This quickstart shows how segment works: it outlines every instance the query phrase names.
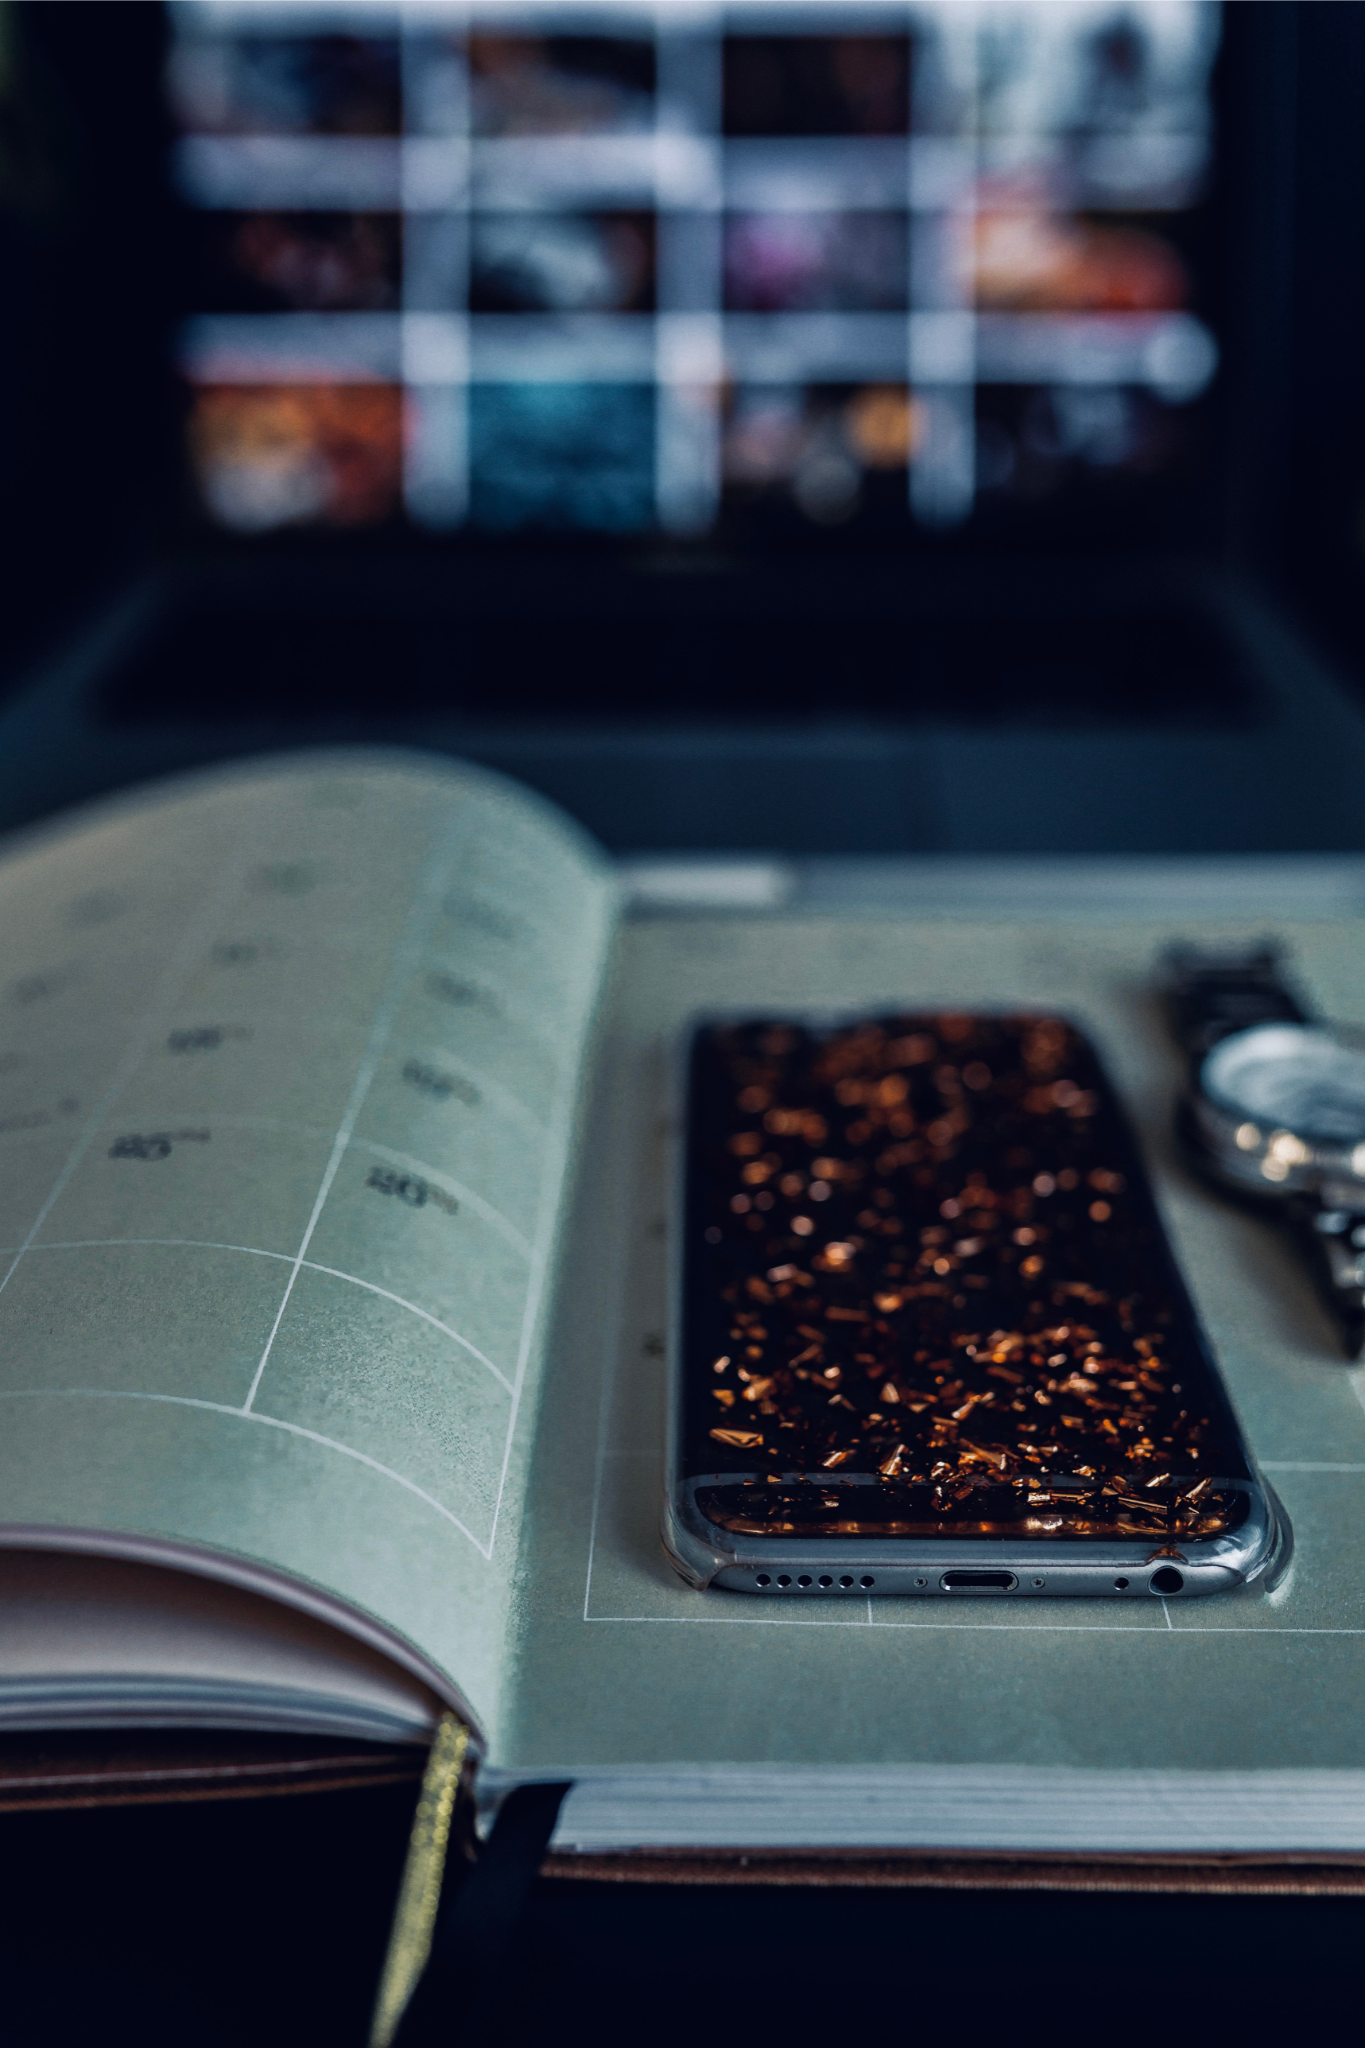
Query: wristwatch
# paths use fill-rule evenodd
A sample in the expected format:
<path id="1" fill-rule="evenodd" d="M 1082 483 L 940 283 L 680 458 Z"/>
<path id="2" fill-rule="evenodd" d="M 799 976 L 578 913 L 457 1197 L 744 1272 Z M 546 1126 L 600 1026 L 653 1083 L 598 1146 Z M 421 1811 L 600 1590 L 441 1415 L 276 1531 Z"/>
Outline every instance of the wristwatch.
<path id="1" fill-rule="evenodd" d="M 1348 1354 L 1359 1357 L 1365 1340 L 1365 1047 L 1315 1019 L 1282 975 L 1279 950 L 1263 944 L 1243 952 L 1215 953 L 1180 944 L 1166 954 L 1166 997 L 1173 1030 L 1189 1055 L 1189 1075 L 1177 1117 L 1179 1136 L 1194 1166 L 1221 1188 L 1278 1209 L 1309 1257 L 1317 1282 L 1341 1329 Z"/>

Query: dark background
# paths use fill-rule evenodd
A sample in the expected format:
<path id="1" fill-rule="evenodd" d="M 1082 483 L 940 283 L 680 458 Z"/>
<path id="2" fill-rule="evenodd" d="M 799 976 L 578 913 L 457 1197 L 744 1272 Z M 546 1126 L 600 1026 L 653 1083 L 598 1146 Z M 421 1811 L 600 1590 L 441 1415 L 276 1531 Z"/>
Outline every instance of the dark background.
<path id="1" fill-rule="evenodd" d="M 686 2048 L 697 2042 L 1026 2043 L 1094 2039 L 1126 2048 L 1166 2041 L 1349 2038 L 1358 2022 L 1362 1904 L 1358 1899 L 1179 1897 L 1069 1893 L 628 1885 L 540 1881 L 500 1988 L 497 2031 L 472 2036 L 451 2013 L 450 2043 L 649 2043 Z M 284 2048 L 284 2044 L 362 2048 L 411 1809 L 411 1791 L 401 1787 L 296 1799 L 5 1818 L 0 1940 L 4 2037 L 17 2048 L 136 2043 L 154 2048 Z"/>
<path id="2" fill-rule="evenodd" d="M 567 803 L 615 849 L 756 849 L 798 853 L 1356 851 L 1365 845 L 1365 280 L 1357 223 L 1365 206 L 1365 8 L 1236 2 L 1227 11 L 1216 290 L 1225 349 L 1216 486 L 1138 554 L 1077 561 L 1053 547 L 1003 555 L 978 541 L 886 555 L 727 557 L 723 548 L 523 551 L 429 541 L 213 542 L 194 527 L 179 445 L 181 399 L 169 367 L 167 330 L 192 288 L 194 254 L 165 186 L 164 15 L 155 5 L 29 4 L 0 13 L 0 560 L 0 826 L 171 768 L 277 746 L 373 737 L 468 753 L 518 774 Z M 1002 2033 L 1119 2040 L 1327 2025 L 1356 1993 L 1364 1907 L 1353 1901 L 539 1885 L 506 1993 L 505 2039 L 997 2039 Z M 0 1818 L 0 1978 L 6 2037 L 17 2043 L 361 2043 L 412 1807 L 408 1788 L 265 1801 Z"/>

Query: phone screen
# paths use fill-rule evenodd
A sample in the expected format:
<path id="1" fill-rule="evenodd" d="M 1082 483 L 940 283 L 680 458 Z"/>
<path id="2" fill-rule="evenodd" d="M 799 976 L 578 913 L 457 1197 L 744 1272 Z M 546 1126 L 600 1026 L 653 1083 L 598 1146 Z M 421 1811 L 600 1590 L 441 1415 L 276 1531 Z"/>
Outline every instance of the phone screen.
<path id="1" fill-rule="evenodd" d="M 732 1533 L 798 1537 L 1206 1538 L 1234 1528 L 1246 1513 L 1247 1493 L 1218 1483 L 1250 1476 L 1238 1432 L 1170 1253 L 1124 1116 L 1089 1041 L 1068 1021 L 1049 1015 L 890 1015 L 827 1026 L 765 1020 L 702 1027 L 691 1048 L 683 1301 L 682 1457 L 702 1515 Z"/>

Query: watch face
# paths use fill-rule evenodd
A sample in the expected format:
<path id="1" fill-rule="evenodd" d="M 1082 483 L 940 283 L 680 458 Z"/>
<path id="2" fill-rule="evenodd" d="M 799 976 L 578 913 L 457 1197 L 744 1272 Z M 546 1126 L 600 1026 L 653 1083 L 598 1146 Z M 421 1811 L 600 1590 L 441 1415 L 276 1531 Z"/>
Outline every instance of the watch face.
<path id="1" fill-rule="evenodd" d="M 1324 1030 L 1292 1024 L 1270 1024 L 1238 1032 L 1221 1041 L 1206 1058 L 1200 1072 L 1201 1091 L 1222 1111 L 1259 1127 L 1258 1136 L 1275 1131 L 1291 1133 L 1308 1145 L 1355 1146 L 1365 1142 L 1365 1052 L 1343 1044 Z"/>

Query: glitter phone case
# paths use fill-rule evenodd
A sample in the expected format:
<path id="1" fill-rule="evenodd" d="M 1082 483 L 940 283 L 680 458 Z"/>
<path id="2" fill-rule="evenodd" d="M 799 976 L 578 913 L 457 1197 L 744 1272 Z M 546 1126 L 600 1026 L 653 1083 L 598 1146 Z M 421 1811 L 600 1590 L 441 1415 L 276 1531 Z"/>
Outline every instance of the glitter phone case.
<path id="1" fill-rule="evenodd" d="M 1165 1236 L 1130 1128 L 1091 1044 L 1073 1024 L 1055 1015 L 977 1014 L 703 1022 L 688 1046 L 674 1282 L 669 1473 L 663 1528 L 666 1551 L 689 1583 L 775 1597 L 1195 1595 L 1282 1572 L 1292 1539 L 1281 1507 L 1253 1464 Z"/>

